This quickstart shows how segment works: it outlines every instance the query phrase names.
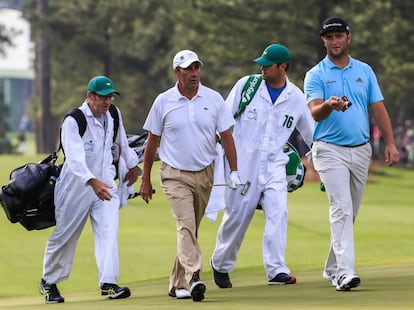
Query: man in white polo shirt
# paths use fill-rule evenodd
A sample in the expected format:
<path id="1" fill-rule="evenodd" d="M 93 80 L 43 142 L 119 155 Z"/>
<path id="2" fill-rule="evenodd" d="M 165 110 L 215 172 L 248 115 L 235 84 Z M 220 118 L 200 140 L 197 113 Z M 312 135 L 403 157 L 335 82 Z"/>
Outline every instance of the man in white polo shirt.
<path id="1" fill-rule="evenodd" d="M 203 64 L 195 52 L 188 50 L 182 50 L 176 54 L 173 60 L 173 68 L 177 81 L 175 86 L 162 93 L 156 98 L 144 124 L 144 128 L 148 133 L 148 139 L 145 150 L 143 168 L 142 183 L 140 189 L 141 197 L 148 203 L 152 196 L 151 170 L 157 149 L 159 145 L 161 186 L 170 203 L 173 215 L 176 220 L 177 236 L 177 254 L 170 278 L 169 289 L 169 296 L 180 299 L 191 298 L 195 301 L 203 301 L 206 288 L 204 283 L 199 280 L 202 267 L 202 255 L 197 239 L 198 229 L 204 214 L 213 184 L 214 160 L 216 156 L 216 133 L 219 133 L 224 150 L 231 170 L 229 184 L 231 188 L 236 189 L 241 183 L 237 170 L 237 157 L 231 130 L 234 123 L 233 117 L 220 94 L 213 90 L 200 84 L 200 69 Z M 190 289 L 186 289 L 188 284 Z"/>

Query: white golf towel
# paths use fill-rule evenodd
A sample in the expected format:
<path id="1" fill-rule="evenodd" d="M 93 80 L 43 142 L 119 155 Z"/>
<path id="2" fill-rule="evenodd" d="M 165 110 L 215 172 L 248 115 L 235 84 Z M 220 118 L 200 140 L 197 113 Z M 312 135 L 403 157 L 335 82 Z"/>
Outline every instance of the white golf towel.
<path id="1" fill-rule="evenodd" d="M 134 194 L 134 185 L 128 186 L 127 185 L 128 182 L 123 182 L 124 179 L 129 170 L 128 169 L 125 161 L 121 156 L 118 163 L 118 178 L 119 176 L 118 194 L 120 202 L 120 208 L 121 208 L 127 204 L 127 200 L 130 195 Z"/>
<path id="2" fill-rule="evenodd" d="M 219 211 L 225 209 L 225 204 L 224 193 L 227 187 L 223 186 L 213 186 L 213 188 L 209 200 L 208 204 L 205 211 L 205 215 L 211 222 L 215 222 L 217 219 Z M 225 177 L 224 160 L 225 155 L 222 146 L 217 142 L 216 149 L 218 154 L 214 162 L 215 166 L 214 173 L 214 184 L 222 184 L 226 183 Z"/>

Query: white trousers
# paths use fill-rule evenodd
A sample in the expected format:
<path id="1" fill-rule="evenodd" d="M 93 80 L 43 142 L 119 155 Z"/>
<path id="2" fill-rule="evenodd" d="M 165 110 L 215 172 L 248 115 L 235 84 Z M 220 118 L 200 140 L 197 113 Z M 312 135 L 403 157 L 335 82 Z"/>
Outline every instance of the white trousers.
<path id="1" fill-rule="evenodd" d="M 353 225 L 359 210 L 365 187 L 368 176 L 368 172 L 372 149 L 370 143 L 357 147 L 344 147 L 320 141 L 315 141 L 312 147 L 312 158 L 315 170 L 319 173 L 321 180 L 325 187 L 329 203 L 329 216 L 331 235 L 329 253 L 325 263 L 325 271 L 338 277 L 342 275 L 355 275 L 355 257 Z"/>
<path id="2" fill-rule="evenodd" d="M 265 179 L 265 184 L 259 185 L 259 178 L 257 174 L 258 168 L 254 167 L 247 168 L 249 171 L 249 177 L 244 180 L 252 182 L 245 196 L 240 194 L 242 189 L 232 190 L 226 188 L 226 206 L 221 224 L 219 228 L 216 240 L 216 246 L 212 258 L 212 262 L 215 269 L 220 272 L 228 272 L 233 271 L 240 247 L 248 227 L 255 213 L 258 202 L 262 206 L 265 218 L 266 219 L 262 246 L 264 267 L 269 281 L 279 273 L 291 273 L 285 262 L 285 252 L 286 246 L 288 213 L 287 208 L 287 186 L 285 164 L 279 166 L 274 165 L 271 171 Z"/>
<path id="3" fill-rule="evenodd" d="M 51 283 L 57 283 L 67 279 L 71 271 L 74 256 L 79 237 L 89 216 L 90 216 L 94 237 L 94 243 L 95 257 L 99 272 L 98 279 L 99 283 L 117 283 L 119 271 L 118 243 L 119 209 L 119 200 L 117 192 L 117 188 L 112 188 L 111 193 L 113 198 L 109 201 L 100 201 L 90 186 L 71 184 L 66 186 L 67 192 L 63 188 L 55 199 L 56 211 L 56 226 L 52 234 L 47 243 L 44 257 L 43 268 L 43 279 Z"/>

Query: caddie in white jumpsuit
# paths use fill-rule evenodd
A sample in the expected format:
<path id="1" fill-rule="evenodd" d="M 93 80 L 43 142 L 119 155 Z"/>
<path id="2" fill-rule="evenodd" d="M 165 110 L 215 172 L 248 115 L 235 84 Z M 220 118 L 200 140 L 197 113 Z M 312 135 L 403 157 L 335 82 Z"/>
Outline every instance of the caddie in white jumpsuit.
<path id="1" fill-rule="evenodd" d="M 118 231 L 120 202 L 115 178 L 116 174 L 111 147 L 113 143 L 114 123 L 112 116 L 108 110 L 115 94 L 120 94 L 113 87 L 112 81 L 108 77 L 98 76 L 89 81 L 87 98 L 80 108 L 86 118 L 87 124 L 85 133 L 80 137 L 77 121 L 72 117 L 66 117 L 62 125 L 61 140 L 65 156 L 65 160 L 55 188 L 56 226 L 47 243 L 44 259 L 42 280 L 39 287 L 40 291 L 45 297 L 47 303 L 57 303 L 65 301 L 57 289 L 56 284 L 68 278 L 72 267 L 72 263 L 79 237 L 89 216 L 90 218 L 94 235 L 96 261 L 99 272 L 99 282 L 102 295 L 112 299 L 130 297 L 130 290 L 126 287 L 120 287 L 116 285 L 119 271 L 118 248 Z M 123 179 L 131 185 L 135 182 L 138 176 L 138 158 L 136 153 L 129 147 L 126 134 L 121 117 L 119 117 L 119 128 L 115 142 L 121 147 L 121 155 L 129 171 Z"/>
<path id="2" fill-rule="evenodd" d="M 248 227 L 259 203 L 262 207 L 266 220 L 263 241 L 263 255 L 264 265 L 268 280 L 268 284 L 294 284 L 297 280 L 290 275 L 290 271 L 285 262 L 286 237 L 288 216 L 287 205 L 287 185 L 285 165 L 288 161 L 288 157 L 283 151 L 283 147 L 296 127 L 309 147 L 312 142 L 313 123 L 304 95 L 300 89 L 290 82 L 285 74 L 290 60 L 290 54 L 287 48 L 279 44 L 272 44 L 266 48 L 262 56 L 255 60 L 260 66 L 262 73 L 263 79 L 252 100 L 240 117 L 236 121 L 233 134 L 237 150 L 239 171 L 242 182 L 252 182 L 245 195 L 241 195 L 241 189 L 234 191 L 226 191 L 226 205 L 221 225 L 218 232 L 215 249 L 210 263 L 213 270 L 215 283 L 221 288 L 228 288 L 232 287 L 228 274 L 233 270 L 240 247 Z M 240 79 L 232 89 L 226 101 L 231 107 L 233 114 L 238 110 L 243 88 L 249 77 L 247 76 Z"/>

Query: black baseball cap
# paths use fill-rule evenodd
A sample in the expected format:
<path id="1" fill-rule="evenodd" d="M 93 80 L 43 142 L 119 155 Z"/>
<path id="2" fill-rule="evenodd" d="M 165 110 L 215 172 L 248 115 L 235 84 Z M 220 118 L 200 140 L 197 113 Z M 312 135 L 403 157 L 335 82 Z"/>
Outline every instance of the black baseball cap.
<path id="1" fill-rule="evenodd" d="M 331 17 L 327 19 L 322 23 L 320 32 L 320 36 L 324 36 L 326 32 L 334 31 L 350 33 L 350 28 L 347 22 L 343 19 L 339 17 Z"/>

